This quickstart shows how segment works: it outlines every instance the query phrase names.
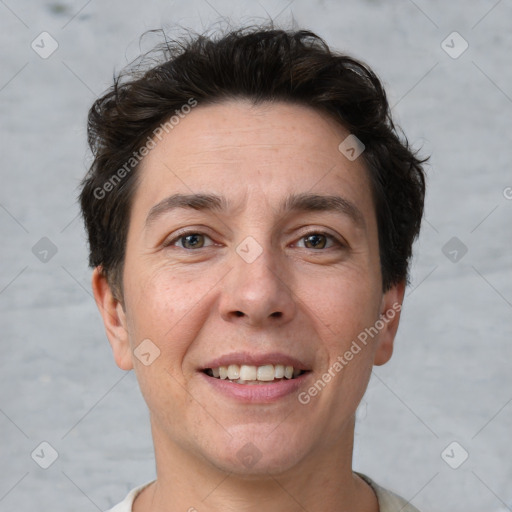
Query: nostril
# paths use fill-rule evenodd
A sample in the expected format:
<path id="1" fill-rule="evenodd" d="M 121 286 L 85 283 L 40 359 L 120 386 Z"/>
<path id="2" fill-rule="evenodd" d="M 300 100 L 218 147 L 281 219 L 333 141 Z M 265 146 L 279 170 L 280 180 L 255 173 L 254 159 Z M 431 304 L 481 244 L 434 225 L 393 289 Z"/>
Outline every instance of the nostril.
<path id="1" fill-rule="evenodd" d="M 244 313 L 240 311 L 235 311 L 235 316 L 239 317 L 244 316 Z"/>
<path id="2" fill-rule="evenodd" d="M 270 315 L 272 317 L 278 318 L 282 317 L 282 312 L 275 312 Z"/>

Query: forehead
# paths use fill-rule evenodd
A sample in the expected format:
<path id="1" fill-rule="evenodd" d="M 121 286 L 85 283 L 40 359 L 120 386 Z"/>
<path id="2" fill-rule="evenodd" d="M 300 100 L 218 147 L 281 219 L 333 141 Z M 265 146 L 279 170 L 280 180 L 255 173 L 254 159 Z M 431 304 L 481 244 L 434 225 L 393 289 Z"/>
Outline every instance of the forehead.
<path id="1" fill-rule="evenodd" d="M 280 102 L 254 105 L 247 100 L 232 100 L 207 106 L 198 105 L 180 119 L 169 132 L 164 134 L 145 158 L 139 170 L 139 182 L 133 206 L 141 214 L 166 197 L 176 193 L 215 193 L 232 198 L 230 203 L 242 206 L 249 197 L 260 196 L 261 208 L 280 203 L 285 195 L 309 192 L 317 194 L 338 193 L 358 203 L 360 208 L 373 211 L 368 173 L 362 158 L 350 161 L 339 151 L 338 146 L 350 134 L 345 128 L 325 114 L 307 106 Z"/>

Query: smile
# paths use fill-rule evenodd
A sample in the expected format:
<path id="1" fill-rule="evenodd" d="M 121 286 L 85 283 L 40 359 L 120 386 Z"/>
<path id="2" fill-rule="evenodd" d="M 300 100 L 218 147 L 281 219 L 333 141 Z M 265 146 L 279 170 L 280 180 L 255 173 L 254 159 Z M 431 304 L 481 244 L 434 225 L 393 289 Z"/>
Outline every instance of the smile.
<path id="1" fill-rule="evenodd" d="M 290 365 L 278 364 L 274 365 L 270 364 L 260 366 L 231 364 L 227 366 L 221 366 L 213 368 L 208 368 L 204 370 L 205 374 L 214 378 L 238 384 L 243 384 L 252 385 L 265 382 L 266 383 L 285 379 L 290 380 L 297 378 L 305 371 L 297 369 Z"/>

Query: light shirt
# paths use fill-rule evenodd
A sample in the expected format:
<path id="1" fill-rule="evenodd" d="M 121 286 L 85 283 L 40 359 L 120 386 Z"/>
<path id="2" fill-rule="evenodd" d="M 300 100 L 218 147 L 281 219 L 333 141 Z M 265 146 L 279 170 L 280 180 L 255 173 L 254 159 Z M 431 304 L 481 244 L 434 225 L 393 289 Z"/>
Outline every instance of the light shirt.
<path id="1" fill-rule="evenodd" d="M 417 509 L 404 499 L 396 494 L 378 485 L 365 475 L 357 473 L 360 477 L 368 483 L 374 491 L 377 497 L 380 512 L 419 512 Z M 133 502 L 139 493 L 153 482 L 149 482 L 132 490 L 121 503 L 110 509 L 106 512 L 132 512 Z"/>

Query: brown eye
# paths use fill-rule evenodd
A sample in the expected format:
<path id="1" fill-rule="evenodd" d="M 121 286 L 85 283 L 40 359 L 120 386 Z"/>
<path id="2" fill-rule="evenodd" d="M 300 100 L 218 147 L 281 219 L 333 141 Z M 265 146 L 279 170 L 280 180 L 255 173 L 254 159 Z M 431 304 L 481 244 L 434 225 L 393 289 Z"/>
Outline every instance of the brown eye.
<path id="1" fill-rule="evenodd" d="M 311 232 L 302 236 L 297 243 L 298 247 L 316 250 L 336 248 L 342 248 L 346 246 L 332 235 L 327 233 L 321 232 Z"/>
<path id="2" fill-rule="evenodd" d="M 315 249 L 322 249 L 326 247 L 327 241 L 327 237 L 322 234 L 311 234 L 304 237 L 305 244 L 306 248 Z"/>
<path id="3" fill-rule="evenodd" d="M 212 240 L 208 236 L 201 233 L 193 232 L 189 232 L 183 234 L 172 240 L 166 245 L 169 246 L 176 246 L 185 249 L 193 250 L 202 248 L 211 245 L 207 243 L 207 240 Z"/>
<path id="4" fill-rule="evenodd" d="M 182 246 L 187 249 L 191 249 L 200 248 L 204 246 L 204 236 L 200 234 L 191 234 L 184 236 L 179 240 L 183 240 L 183 242 Z"/>

